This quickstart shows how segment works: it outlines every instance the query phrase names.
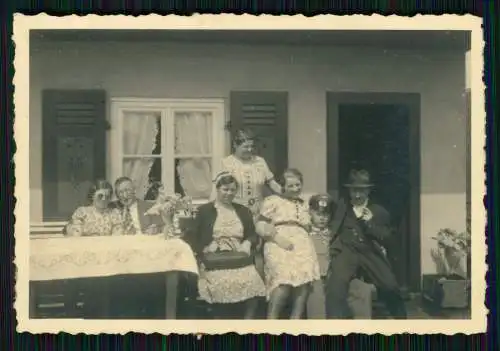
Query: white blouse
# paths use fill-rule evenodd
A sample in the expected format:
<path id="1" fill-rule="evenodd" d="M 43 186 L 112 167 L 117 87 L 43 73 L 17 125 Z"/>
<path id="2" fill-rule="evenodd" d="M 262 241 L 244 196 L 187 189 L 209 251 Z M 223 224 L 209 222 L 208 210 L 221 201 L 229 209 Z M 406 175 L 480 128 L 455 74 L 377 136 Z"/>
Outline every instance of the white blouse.
<path id="1" fill-rule="evenodd" d="M 238 191 L 235 198 L 235 202 L 248 207 L 254 210 L 255 205 L 261 202 L 263 197 L 263 188 L 270 180 L 274 179 L 274 175 L 270 170 L 267 163 L 264 158 L 255 155 L 251 161 L 243 161 L 231 154 L 222 160 L 222 169 L 231 173 L 235 178 L 239 184 Z"/>

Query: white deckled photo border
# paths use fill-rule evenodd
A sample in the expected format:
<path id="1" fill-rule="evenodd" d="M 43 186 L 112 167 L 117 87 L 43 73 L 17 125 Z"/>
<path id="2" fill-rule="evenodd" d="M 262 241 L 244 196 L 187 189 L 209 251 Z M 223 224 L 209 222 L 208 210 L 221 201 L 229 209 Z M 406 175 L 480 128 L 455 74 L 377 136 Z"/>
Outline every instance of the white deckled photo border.
<path id="1" fill-rule="evenodd" d="M 15 211 L 15 234 L 16 295 L 14 305 L 17 315 L 19 332 L 46 333 L 124 334 L 130 332 L 172 334 L 220 334 L 231 332 L 242 334 L 252 333 L 326 335 L 344 335 L 355 333 L 389 335 L 399 333 L 430 334 L 439 333 L 448 334 L 463 333 L 468 334 L 485 332 L 487 323 L 487 309 L 485 305 L 486 282 L 485 277 L 487 271 L 485 229 L 487 217 L 483 202 L 486 191 L 484 166 L 485 162 L 485 87 L 482 79 L 483 71 L 483 39 L 481 18 L 468 15 L 413 16 L 409 17 L 372 15 L 368 16 L 360 15 L 344 16 L 322 15 L 308 18 L 304 16 L 239 15 L 223 14 L 218 15 L 170 16 L 150 15 L 137 17 L 120 15 L 112 16 L 100 16 L 96 15 L 55 17 L 44 14 L 29 16 L 15 14 L 14 21 L 15 60 L 14 93 L 15 112 L 14 133 L 17 150 L 14 156 L 16 184 L 14 194 L 17 200 Z M 29 118 L 30 71 L 29 32 L 36 29 L 197 29 L 216 30 L 332 30 L 336 29 L 377 30 L 471 30 L 471 114 L 473 118 L 471 128 L 471 167 L 472 247 L 472 295 L 471 320 L 338 320 L 241 320 L 103 320 L 55 319 L 29 319 L 29 251 L 30 185 Z"/>

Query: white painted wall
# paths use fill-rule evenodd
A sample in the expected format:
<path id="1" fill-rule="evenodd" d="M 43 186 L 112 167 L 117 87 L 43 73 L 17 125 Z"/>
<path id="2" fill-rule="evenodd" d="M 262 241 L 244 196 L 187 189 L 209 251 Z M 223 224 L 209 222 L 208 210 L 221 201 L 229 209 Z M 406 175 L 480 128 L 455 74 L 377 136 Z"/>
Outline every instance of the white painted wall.
<path id="1" fill-rule="evenodd" d="M 231 90 L 276 90 L 289 92 L 289 164 L 302 170 L 305 178 L 305 192 L 326 191 L 326 91 L 385 92 L 421 92 L 421 190 L 422 272 L 427 273 L 435 270 L 429 256 L 429 248 L 434 244 L 431 238 L 441 227 L 465 228 L 465 124 L 463 99 L 465 60 L 464 53 L 432 51 L 391 51 L 379 49 L 316 47 L 220 45 L 195 45 L 175 43 L 66 43 L 37 43 L 31 52 L 30 85 L 30 201 L 31 221 L 40 220 L 42 211 L 41 170 L 41 90 L 46 88 L 61 89 L 105 89 L 110 97 L 217 98 L 227 99 Z"/>

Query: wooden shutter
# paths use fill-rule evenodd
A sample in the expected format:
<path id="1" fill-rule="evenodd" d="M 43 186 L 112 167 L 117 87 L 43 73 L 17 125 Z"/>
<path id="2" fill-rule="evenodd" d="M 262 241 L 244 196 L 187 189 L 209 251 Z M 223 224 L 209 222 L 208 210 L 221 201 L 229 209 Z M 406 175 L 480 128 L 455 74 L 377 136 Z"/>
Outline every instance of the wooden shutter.
<path id="1" fill-rule="evenodd" d="M 253 130 L 258 137 L 258 151 L 259 155 L 265 158 L 272 172 L 277 176 L 287 168 L 288 162 L 288 92 L 245 92 L 233 91 L 230 96 L 230 116 L 231 130 L 234 131 L 241 128 L 247 128 Z"/>
<path id="2" fill-rule="evenodd" d="M 105 145 L 106 129 L 105 90 L 74 90 L 68 91 L 46 90 L 42 92 L 43 115 L 42 151 L 43 183 L 43 209 L 44 221 L 63 221 L 69 219 L 74 210 L 86 202 L 90 184 L 97 178 L 105 178 L 105 158 L 106 150 Z"/>

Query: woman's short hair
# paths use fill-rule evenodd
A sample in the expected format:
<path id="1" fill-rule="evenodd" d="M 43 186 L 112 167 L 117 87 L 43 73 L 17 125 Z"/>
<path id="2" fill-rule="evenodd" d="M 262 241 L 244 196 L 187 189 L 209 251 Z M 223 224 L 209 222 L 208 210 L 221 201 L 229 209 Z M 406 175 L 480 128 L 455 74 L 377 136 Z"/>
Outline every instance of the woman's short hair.
<path id="1" fill-rule="evenodd" d="M 112 195 L 113 191 L 113 188 L 111 184 L 106 180 L 102 179 L 99 179 L 94 181 L 90 187 L 87 196 L 88 205 L 93 203 L 94 196 L 97 191 L 102 190 L 109 190 Z"/>
<path id="2" fill-rule="evenodd" d="M 232 142 L 233 142 L 233 145 L 237 147 L 248 141 L 254 141 L 255 143 L 256 137 L 255 133 L 252 130 L 248 129 L 239 129 L 235 131 Z"/>
<path id="3" fill-rule="evenodd" d="M 223 186 L 226 185 L 232 184 L 234 183 L 238 188 L 239 184 L 235 177 L 231 174 L 226 172 L 222 172 L 217 176 L 216 177 L 214 181 L 215 185 L 215 188 L 218 189 Z"/>
<path id="4" fill-rule="evenodd" d="M 291 177 L 293 177 L 299 180 L 302 185 L 303 183 L 303 175 L 298 169 L 292 168 L 288 168 L 290 169 L 286 169 L 282 174 L 280 178 L 279 176 L 278 183 L 283 187 L 287 186 L 286 185 L 286 178 Z"/>

